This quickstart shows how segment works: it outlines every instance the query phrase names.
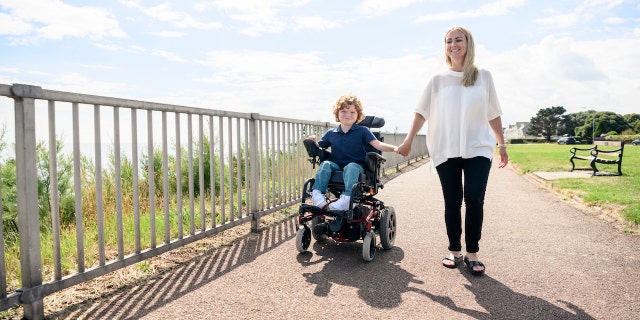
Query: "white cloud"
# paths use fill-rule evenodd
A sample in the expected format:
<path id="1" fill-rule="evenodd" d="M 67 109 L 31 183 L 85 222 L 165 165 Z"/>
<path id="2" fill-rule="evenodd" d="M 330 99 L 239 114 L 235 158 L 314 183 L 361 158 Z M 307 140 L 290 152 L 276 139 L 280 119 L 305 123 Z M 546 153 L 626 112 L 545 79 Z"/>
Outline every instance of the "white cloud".
<path id="1" fill-rule="evenodd" d="M 410 5 L 423 2 L 425 0 L 396 0 L 392 1 L 386 0 L 365 0 L 357 7 L 356 11 L 366 16 L 372 17 L 385 15 L 389 13 L 394 10 L 410 6 Z"/>
<path id="2" fill-rule="evenodd" d="M 266 3 L 262 3 L 253 7 L 245 7 L 242 2 L 231 5 L 225 3 L 224 5 L 218 8 L 227 12 L 230 19 L 238 21 L 248 25 L 245 27 L 240 27 L 240 33 L 253 36 L 259 35 L 265 33 L 281 33 L 285 28 L 286 24 L 279 17 L 278 19 L 276 10 L 271 7 Z"/>
<path id="3" fill-rule="evenodd" d="M 213 3 L 217 10 L 225 14 L 231 19 L 246 24 L 246 26 L 236 27 L 242 34 L 253 36 L 257 36 L 266 33 L 281 33 L 289 27 L 301 27 L 299 21 L 294 22 L 293 26 L 289 25 L 289 18 L 284 18 L 282 11 L 286 11 L 295 8 L 303 7 L 311 1 L 309 0 L 266 0 L 262 1 L 242 0 L 218 0 Z"/>
<path id="4" fill-rule="evenodd" d="M 18 35 L 29 34 L 34 29 L 32 25 L 23 21 L 16 17 L 6 14 L 0 12 L 0 34 L 11 35 Z"/>
<path id="5" fill-rule="evenodd" d="M 175 54 L 174 53 L 163 50 L 152 49 L 151 51 L 150 49 L 151 54 L 164 58 L 169 61 L 183 63 L 189 61 L 186 59 L 182 58 Z"/>
<path id="6" fill-rule="evenodd" d="M 627 20 L 623 18 L 619 17 L 611 17 L 603 19 L 605 20 L 602 21 L 607 24 L 614 25 L 625 23 Z"/>
<path id="7" fill-rule="evenodd" d="M 640 66 L 632 63 L 640 53 L 640 39 L 619 39 L 584 41 L 575 41 L 568 37 L 558 37 L 550 36 L 538 44 L 530 46 L 522 46 L 514 50 L 501 53 L 477 52 L 484 62 L 482 66 L 492 71 L 505 116 L 508 122 L 527 121 L 540 109 L 555 106 L 564 106 L 569 113 L 582 111 L 583 107 L 600 111 L 610 111 L 622 114 L 637 112 L 637 108 L 634 104 L 640 85 L 637 75 L 640 71 Z M 618 47 L 625 47 L 629 50 L 610 50 Z"/>
<path id="8" fill-rule="evenodd" d="M 125 52 L 137 55 L 145 55 L 149 54 L 155 56 L 161 57 L 168 61 L 174 62 L 185 63 L 191 60 L 184 58 L 175 53 L 170 51 L 150 48 L 142 47 L 143 46 L 132 45 L 126 48 L 119 45 L 100 43 L 96 43 L 95 46 L 102 49 L 112 52 Z"/>
<path id="9" fill-rule="evenodd" d="M 140 10 L 147 15 L 157 20 L 171 23 L 174 27 L 181 28 L 208 29 L 221 28 L 222 24 L 219 22 L 203 22 L 184 12 L 177 10 L 175 10 L 172 3 L 164 3 L 153 7 L 145 8 L 139 7 Z"/>
<path id="10" fill-rule="evenodd" d="M 298 31 L 305 29 L 320 31 L 328 29 L 338 28 L 342 25 L 340 23 L 330 20 L 328 20 L 318 16 L 309 16 L 307 17 L 296 17 L 292 19 L 293 26 L 293 30 Z"/>
<path id="11" fill-rule="evenodd" d="M 256 106 L 260 106 L 260 113 L 291 118 L 334 122 L 331 113 L 331 106 L 339 96 L 349 93 L 359 95 L 365 106 L 365 113 L 384 117 L 390 126 L 387 130 L 393 130 L 396 126 L 407 129 L 418 97 L 427 80 L 425 70 L 436 70 L 444 65 L 439 59 L 426 59 L 416 54 L 388 59 L 371 56 L 332 64 L 325 61 L 321 52 L 314 52 L 299 54 L 248 51 L 242 52 L 221 51 L 211 53 L 205 65 L 214 69 L 211 77 L 195 79 L 218 90 L 202 90 L 181 94 L 193 98 L 161 97 L 172 103 L 203 106 L 216 109 L 230 109 L 246 112 L 256 112 Z"/>
<path id="12" fill-rule="evenodd" d="M 70 63 L 69 65 L 76 67 L 84 68 L 87 69 L 106 70 L 118 70 L 121 68 L 115 66 L 99 64 L 95 64 L 75 63 Z"/>
<path id="13" fill-rule="evenodd" d="M 55 76 L 52 74 L 47 72 L 37 71 L 29 71 L 28 74 L 34 76 L 44 78 L 49 78 Z"/>
<path id="14" fill-rule="evenodd" d="M 160 31 L 158 32 L 151 32 L 150 34 L 162 37 L 171 38 L 177 38 L 182 37 L 186 35 L 187 34 L 183 32 L 173 31 Z"/>
<path id="15" fill-rule="evenodd" d="M 580 14 L 572 13 L 567 13 L 565 14 L 555 14 L 551 16 L 534 20 L 538 24 L 551 28 L 568 28 L 577 25 L 581 20 Z"/>
<path id="16" fill-rule="evenodd" d="M 430 14 L 419 17 L 414 20 L 415 23 L 419 23 L 435 21 L 439 21 L 458 20 L 466 18 L 474 18 L 492 16 L 501 16 L 509 14 L 511 8 L 523 6 L 526 2 L 526 0 L 500 0 L 482 5 L 475 10 L 461 11 L 452 11 Z"/>
<path id="17" fill-rule="evenodd" d="M 250 0 L 214 0 L 214 6 L 221 10 L 231 10 L 245 12 L 252 12 L 270 10 L 276 10 L 288 8 L 301 7 L 311 2 L 311 0 L 264 0 L 260 1 Z"/>
<path id="18" fill-rule="evenodd" d="M 542 25 L 552 28 L 567 28 L 581 25 L 591 21 L 594 17 L 599 15 L 625 3 L 625 0 L 617 0 L 613 1 L 609 0 L 591 0 L 579 2 L 572 12 L 567 13 L 551 12 L 549 17 L 536 19 L 535 22 Z M 605 23 L 615 24 L 624 22 L 624 19 L 616 17 L 605 17 Z"/>
<path id="19" fill-rule="evenodd" d="M 97 94 L 99 95 L 105 92 L 120 93 L 128 89 L 130 87 L 124 82 L 106 82 L 93 80 L 82 74 L 75 72 L 67 72 L 53 76 L 52 81 L 45 89 L 52 89 L 56 90 L 89 94 Z"/>
<path id="20" fill-rule="evenodd" d="M 88 37 L 92 39 L 100 39 L 108 37 L 126 37 L 125 33 L 120 29 L 118 21 L 108 10 L 95 7 L 79 7 L 68 5 L 58 0 L 4 0 L 0 3 L 5 10 L 10 12 L 11 19 L 9 22 L 14 26 L 7 30 L 13 30 L 14 34 L 31 35 L 39 38 L 50 39 L 60 39 L 66 37 Z"/>
<path id="21" fill-rule="evenodd" d="M 233 110 L 298 119 L 333 121 L 329 108 L 341 94 L 349 93 L 358 94 L 365 104 L 365 113 L 384 117 L 387 122 L 386 130 L 407 131 L 418 96 L 430 77 L 446 67 L 441 57 L 443 48 L 432 39 L 439 39 L 440 33 L 428 28 L 409 26 L 387 38 L 363 38 L 361 33 L 386 28 L 392 31 L 409 21 L 414 0 L 388 1 L 365 1 L 358 7 L 358 3 L 334 5 L 287 0 L 269 1 L 212 1 L 180 6 L 168 3 L 144 9 L 138 1 L 123 1 L 112 9 L 119 18 L 145 25 L 145 31 L 132 34 L 133 39 L 74 42 L 83 56 L 71 64 L 67 57 L 55 57 L 68 52 L 53 44 L 38 56 L 50 62 L 35 66 L 19 61 L 24 49 L 14 45 L 7 50 L 11 68 L 0 68 L 0 83 L 35 83 L 47 89 L 126 97 L 134 99 L 226 110 Z M 480 43 L 477 48 L 476 63 L 492 72 L 503 108 L 505 124 L 528 120 L 541 108 L 562 105 L 570 112 L 580 111 L 584 107 L 623 113 L 637 112 L 635 102 L 640 91 L 640 64 L 635 62 L 640 54 L 640 29 L 629 22 L 639 22 L 638 18 L 606 11 L 607 1 L 587 1 L 572 6 L 544 4 L 552 10 L 509 25 L 520 37 L 495 37 L 504 43 L 499 52 L 492 52 Z M 424 21 L 507 15 L 521 5 L 523 1 L 494 1 L 485 5 L 466 6 L 467 11 L 435 12 Z M 207 24 L 204 17 L 221 16 L 225 29 L 203 40 L 193 40 L 203 32 L 188 32 L 168 25 L 181 24 L 193 28 Z M 351 16 L 357 8 L 371 14 L 388 14 L 384 19 L 359 19 L 356 24 L 336 17 L 336 12 Z M 167 70 L 166 77 L 149 76 L 142 81 L 125 78 L 105 78 L 124 71 L 137 75 L 153 75 L 158 71 L 147 68 Z M 29 15 L 14 15 L 7 10 L 6 15 L 33 28 L 28 34 L 35 35 L 44 23 L 26 19 Z M 335 41 L 359 40 L 363 50 L 346 50 L 329 45 Z M 254 35 L 276 32 L 263 40 L 238 36 L 238 32 Z M 23 2 L 34 5 L 35 1 L 0 0 L 4 11 L 8 2 L 17 7 Z M 110 73 L 101 72 L 102 63 L 111 64 L 119 71 Z M 536 21 L 550 28 L 537 28 L 533 17 L 549 17 Z M 486 21 L 499 19 L 478 19 L 477 30 L 483 28 Z M 434 0 L 415 7 L 433 8 Z M 618 16 L 632 19 L 619 26 Z M 342 28 L 339 32 L 320 32 L 329 28 Z M 580 33 L 565 28 L 578 25 Z M 130 64 L 149 57 L 148 63 Z M 105 54 L 110 58 L 107 62 L 100 60 Z M 514 17 L 504 17 L 510 24 Z M 210 52 L 204 59 L 200 52 Z M 304 39 L 293 43 L 291 38 Z M 70 72 L 61 74 L 61 67 Z"/>
<path id="22" fill-rule="evenodd" d="M 121 46 L 113 44 L 99 43 L 95 43 L 94 45 L 99 48 L 113 52 L 123 50 L 123 49 Z"/>
<path id="23" fill-rule="evenodd" d="M 255 113 L 257 105 L 262 114 L 332 122 L 329 106 L 342 94 L 349 93 L 359 95 L 365 104 L 365 113 L 385 117 L 387 124 L 384 130 L 407 132 L 418 96 L 430 77 L 447 67 L 439 55 L 425 56 L 413 54 L 390 58 L 368 56 L 332 64 L 325 61 L 322 52 L 300 54 L 248 51 L 239 52 L 213 51 L 204 65 L 213 68 L 211 77 L 196 79 L 217 90 L 196 90 L 192 93 L 182 93 L 193 98 L 163 97 L 172 102 L 221 109 L 225 108 Z M 477 48 L 476 61 L 480 67 L 488 69 L 493 75 L 504 113 L 503 119 L 505 126 L 520 121 L 528 121 L 539 109 L 555 106 L 564 106 L 570 114 L 586 108 L 623 114 L 637 112 L 635 103 L 640 86 L 637 76 L 640 72 L 640 65 L 632 63 L 640 54 L 640 39 L 621 39 L 578 41 L 566 36 L 551 36 L 534 45 L 526 45 L 504 52 L 491 52 L 480 44 Z M 611 51 L 615 47 L 624 47 L 630 50 Z"/>
<path id="24" fill-rule="evenodd" d="M 207 79 L 201 79 L 202 81 L 237 84 L 242 85 L 251 82 L 259 82 L 268 80 L 296 78 L 301 74 L 318 72 L 322 70 L 322 59 L 320 53 L 314 52 L 299 54 L 291 54 L 276 52 L 246 51 L 239 52 L 225 51 L 216 51 L 210 53 L 207 60 L 202 64 L 212 67 L 215 72 L 211 78 Z"/>
<path id="25" fill-rule="evenodd" d="M 12 68 L 0 66 L 0 73 L 18 73 L 19 71 L 19 69 L 17 68 Z"/>

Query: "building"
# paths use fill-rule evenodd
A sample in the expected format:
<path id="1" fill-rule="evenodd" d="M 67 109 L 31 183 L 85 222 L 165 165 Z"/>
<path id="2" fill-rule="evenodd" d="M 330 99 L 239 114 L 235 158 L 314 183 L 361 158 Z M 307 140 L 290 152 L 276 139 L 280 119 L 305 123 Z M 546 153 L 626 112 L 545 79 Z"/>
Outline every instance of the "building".
<path id="1" fill-rule="evenodd" d="M 528 129 L 530 124 L 530 122 L 516 122 L 516 124 L 514 125 L 509 125 L 504 131 L 505 140 L 518 139 L 532 138 L 532 136 L 528 135 L 527 134 Z"/>

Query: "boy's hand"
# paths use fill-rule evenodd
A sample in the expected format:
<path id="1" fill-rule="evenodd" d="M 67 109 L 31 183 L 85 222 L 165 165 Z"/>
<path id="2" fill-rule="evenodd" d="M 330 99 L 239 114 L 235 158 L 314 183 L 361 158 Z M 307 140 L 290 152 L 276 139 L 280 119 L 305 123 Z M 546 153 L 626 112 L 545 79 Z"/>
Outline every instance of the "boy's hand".
<path id="1" fill-rule="evenodd" d="M 316 135 L 310 135 L 309 134 L 308 139 L 315 141 L 316 139 Z"/>

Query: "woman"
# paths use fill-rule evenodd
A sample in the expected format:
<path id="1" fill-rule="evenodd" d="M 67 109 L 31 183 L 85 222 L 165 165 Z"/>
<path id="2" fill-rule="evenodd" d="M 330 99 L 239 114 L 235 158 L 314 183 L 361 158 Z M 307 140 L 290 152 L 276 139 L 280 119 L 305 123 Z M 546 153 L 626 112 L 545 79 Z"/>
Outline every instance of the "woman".
<path id="1" fill-rule="evenodd" d="M 482 228 L 484 197 L 495 146 L 497 140 L 500 157 L 499 169 L 505 167 L 509 161 L 503 135 L 501 117 L 501 109 L 490 72 L 476 67 L 474 63 L 474 42 L 470 31 L 460 26 L 449 29 L 445 34 L 445 55 L 449 69 L 431 79 L 420 97 L 410 129 L 405 140 L 398 148 L 398 153 L 406 156 L 410 153 L 413 138 L 428 120 L 427 144 L 431 160 L 438 173 L 442 188 L 445 206 L 445 222 L 449 242 L 448 249 L 450 253 L 441 261 L 446 268 L 456 268 L 463 260 L 473 275 L 484 275 L 485 265 L 478 260 L 479 243 Z M 465 203 L 465 237 L 466 255 L 462 254 L 461 238 L 462 234 L 461 206 L 463 198 Z"/>

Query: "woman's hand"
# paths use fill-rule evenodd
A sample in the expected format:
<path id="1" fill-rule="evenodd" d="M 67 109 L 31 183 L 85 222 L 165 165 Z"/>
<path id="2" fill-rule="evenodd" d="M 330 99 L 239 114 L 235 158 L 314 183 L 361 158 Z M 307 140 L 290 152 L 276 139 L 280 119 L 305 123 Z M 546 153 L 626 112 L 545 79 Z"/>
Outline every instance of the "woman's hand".
<path id="1" fill-rule="evenodd" d="M 407 156 L 410 154 L 411 150 L 411 144 L 407 144 L 403 143 L 394 149 L 395 152 L 400 154 L 406 157 Z"/>
<path id="2" fill-rule="evenodd" d="M 508 163 L 508 159 L 507 148 L 505 147 L 499 147 L 500 161 L 500 162 L 498 165 L 499 168 L 505 168 Z"/>

